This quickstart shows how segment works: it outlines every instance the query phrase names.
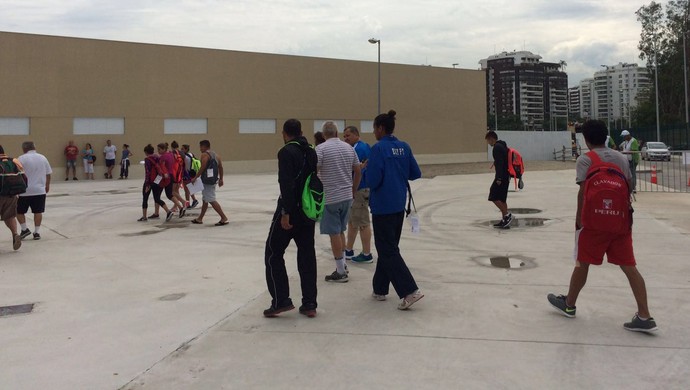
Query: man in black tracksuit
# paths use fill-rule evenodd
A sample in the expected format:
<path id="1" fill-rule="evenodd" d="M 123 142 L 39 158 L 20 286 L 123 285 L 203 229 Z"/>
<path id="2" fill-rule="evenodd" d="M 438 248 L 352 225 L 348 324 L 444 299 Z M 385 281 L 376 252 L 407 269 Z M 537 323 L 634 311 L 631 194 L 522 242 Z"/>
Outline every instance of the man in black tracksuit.
<path id="1" fill-rule="evenodd" d="M 285 266 L 284 253 L 291 240 L 294 240 L 297 246 L 297 263 L 300 276 L 302 293 L 302 304 L 299 309 L 300 313 L 311 318 L 316 316 L 317 301 L 316 266 L 316 257 L 314 245 L 315 222 L 304 215 L 301 208 L 301 194 L 306 177 L 312 172 L 316 172 L 317 162 L 316 152 L 302 135 L 301 124 L 297 119 L 290 119 L 284 123 L 282 133 L 285 144 L 278 153 L 280 196 L 277 203 L 277 209 L 273 217 L 266 245 L 265 254 L 266 278 L 268 289 L 272 297 L 271 306 L 262 313 L 267 317 L 274 317 L 283 312 L 295 309 L 290 297 L 288 277 Z"/>
<path id="2" fill-rule="evenodd" d="M 512 213 L 508 213 L 508 207 L 506 202 L 510 179 L 508 168 L 508 149 L 505 141 L 499 140 L 495 131 L 488 131 L 485 137 L 487 144 L 493 147 L 492 155 L 494 160 L 495 173 L 495 177 L 490 188 L 488 200 L 491 201 L 498 207 L 502 214 L 502 219 L 497 223 L 492 226 L 504 229 L 509 228 L 513 220 Z"/>

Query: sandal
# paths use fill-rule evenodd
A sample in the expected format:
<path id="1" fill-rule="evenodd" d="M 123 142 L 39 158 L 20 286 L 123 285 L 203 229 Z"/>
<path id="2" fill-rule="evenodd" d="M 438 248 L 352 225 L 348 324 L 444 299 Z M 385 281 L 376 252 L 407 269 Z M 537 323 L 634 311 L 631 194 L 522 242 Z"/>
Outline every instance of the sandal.
<path id="1" fill-rule="evenodd" d="M 216 223 L 215 226 L 223 226 L 229 224 L 229 221 L 220 221 Z"/>
<path id="2" fill-rule="evenodd" d="M 149 216 L 148 219 L 157 219 L 159 218 L 159 214 L 153 214 Z"/>
<path id="3" fill-rule="evenodd" d="M 147 221 L 147 218 L 146 217 L 142 217 L 137 220 L 137 221 L 141 222 L 143 221 Z"/>
<path id="4" fill-rule="evenodd" d="M 193 219 L 191 222 L 191 223 L 196 224 L 203 224 L 203 222 L 198 220 L 199 219 Z"/>

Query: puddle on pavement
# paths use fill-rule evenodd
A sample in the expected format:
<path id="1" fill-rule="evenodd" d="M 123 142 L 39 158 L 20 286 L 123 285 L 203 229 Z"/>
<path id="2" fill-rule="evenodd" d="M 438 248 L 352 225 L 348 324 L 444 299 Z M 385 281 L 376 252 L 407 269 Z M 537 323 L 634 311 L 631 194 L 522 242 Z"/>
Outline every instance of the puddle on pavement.
<path id="1" fill-rule="evenodd" d="M 120 236 L 125 237 L 130 237 L 143 236 L 156 234 L 161 232 L 164 230 L 147 230 L 143 231 L 130 233 L 124 233 L 120 234 Z"/>
<path id="2" fill-rule="evenodd" d="M 539 209 L 529 208 L 510 208 L 508 211 L 514 214 L 535 214 L 540 213 L 543 211 Z"/>
<path id="3" fill-rule="evenodd" d="M 119 189 L 114 189 L 116 190 L 111 190 L 95 191 L 88 194 L 86 195 L 93 195 L 110 194 L 114 194 L 112 195 L 119 194 L 127 194 L 130 192 Z"/>
<path id="4" fill-rule="evenodd" d="M 545 226 L 551 223 L 552 221 L 551 219 L 543 218 L 525 218 L 521 217 L 519 218 L 514 216 L 513 222 L 511 223 L 510 228 L 538 227 Z M 480 223 L 481 226 L 485 226 L 492 227 L 500 221 L 498 220 L 491 220 Z M 495 229 L 498 230 L 504 230 L 502 229 Z"/>
<path id="5" fill-rule="evenodd" d="M 65 197 L 71 195 L 66 193 L 61 193 L 59 194 L 48 194 L 47 197 Z"/>
<path id="6" fill-rule="evenodd" d="M 23 314 L 27 314 L 32 312 L 34 307 L 34 303 L 29 304 L 25 304 L 8 306 L 4 306 L 0 307 L 0 317 L 2 317 Z"/>
<path id="7" fill-rule="evenodd" d="M 183 298 L 188 294 L 185 293 L 172 293 L 174 294 L 169 294 L 158 298 L 158 300 L 163 301 L 175 301 L 179 300 Z"/>

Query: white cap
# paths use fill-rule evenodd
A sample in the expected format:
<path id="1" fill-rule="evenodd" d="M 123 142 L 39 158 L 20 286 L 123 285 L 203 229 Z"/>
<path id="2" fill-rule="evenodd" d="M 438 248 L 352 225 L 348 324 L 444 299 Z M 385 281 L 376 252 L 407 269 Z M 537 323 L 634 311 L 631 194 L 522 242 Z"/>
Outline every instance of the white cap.
<path id="1" fill-rule="evenodd" d="M 630 134 L 631 133 L 627 130 L 623 130 L 621 134 L 621 136 L 629 136 Z"/>

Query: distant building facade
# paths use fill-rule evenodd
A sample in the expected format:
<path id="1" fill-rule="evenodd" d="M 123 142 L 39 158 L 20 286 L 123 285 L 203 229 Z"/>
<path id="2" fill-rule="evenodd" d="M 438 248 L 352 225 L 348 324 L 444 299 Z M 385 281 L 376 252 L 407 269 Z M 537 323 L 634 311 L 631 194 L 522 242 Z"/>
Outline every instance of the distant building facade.
<path id="1" fill-rule="evenodd" d="M 534 130 L 552 129 L 556 127 L 554 120 L 558 119 L 564 124 L 568 114 L 568 83 L 567 74 L 562 71 L 563 63 L 555 63 L 541 62 L 542 57 L 527 51 L 516 51 L 512 52 L 503 52 L 480 60 L 481 69 L 486 72 L 487 111 L 490 115 L 518 115 L 526 129 Z"/>
<path id="2" fill-rule="evenodd" d="M 601 120 L 607 123 L 610 128 L 622 128 L 629 127 L 631 122 L 631 112 L 638 104 L 638 97 L 643 91 L 647 90 L 652 86 L 650 77 L 647 69 L 636 64 L 620 63 L 612 66 L 604 65 L 604 69 L 596 72 L 593 77 L 582 80 L 577 87 L 572 88 L 570 92 L 571 97 L 570 101 L 569 112 L 579 111 L 580 118 L 587 119 L 591 118 Z M 575 95 L 579 95 L 576 99 Z"/>

